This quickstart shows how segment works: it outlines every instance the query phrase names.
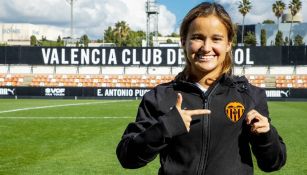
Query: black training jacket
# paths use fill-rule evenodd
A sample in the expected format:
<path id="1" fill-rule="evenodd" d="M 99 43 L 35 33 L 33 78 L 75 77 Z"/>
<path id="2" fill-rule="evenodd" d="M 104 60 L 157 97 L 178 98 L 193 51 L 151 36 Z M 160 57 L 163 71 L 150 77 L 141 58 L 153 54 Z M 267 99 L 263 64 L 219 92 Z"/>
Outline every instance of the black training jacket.
<path id="1" fill-rule="evenodd" d="M 149 92 L 145 94 L 139 106 L 136 121 L 128 125 L 116 150 L 119 161 L 123 167 L 132 169 L 144 166 L 155 158 L 159 153 L 161 166 L 158 174 L 164 175 L 253 175 L 253 167 L 251 149 L 257 160 L 257 163 L 260 169 L 267 172 L 278 170 L 286 163 L 286 147 L 275 128 L 271 125 L 269 133 L 255 135 L 250 132 L 250 128 L 245 122 L 246 114 L 252 109 L 254 109 L 264 116 L 269 116 L 268 108 L 266 98 L 265 91 L 248 83 L 246 77 L 229 76 L 225 75 L 218 80 L 204 93 L 193 83 L 176 80 L 169 83 L 159 85 Z M 183 99 L 182 108 L 191 109 L 199 109 L 203 108 L 212 110 L 210 115 L 205 115 L 193 116 L 189 133 L 187 131 L 179 113 L 175 106 L 178 92 L 182 94 Z"/>

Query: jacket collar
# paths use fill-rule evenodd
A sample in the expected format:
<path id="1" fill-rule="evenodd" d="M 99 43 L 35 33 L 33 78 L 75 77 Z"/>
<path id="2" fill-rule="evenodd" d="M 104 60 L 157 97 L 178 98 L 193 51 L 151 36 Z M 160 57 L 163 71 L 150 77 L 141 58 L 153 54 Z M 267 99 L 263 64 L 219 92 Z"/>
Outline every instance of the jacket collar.
<path id="1" fill-rule="evenodd" d="M 237 89 L 238 92 L 246 92 L 249 86 L 248 81 L 245 76 L 240 76 L 242 77 L 231 75 L 224 74 L 214 82 L 209 88 L 206 94 L 210 94 L 210 93 L 215 87 L 216 86 L 220 85 L 220 88 L 217 88 L 215 92 L 215 94 L 220 94 L 224 93 L 227 88 L 233 88 Z M 203 95 L 203 94 L 202 90 L 195 85 L 194 82 L 182 80 L 176 80 L 176 78 L 173 82 L 174 86 L 174 89 L 176 89 L 190 93 L 194 93 L 199 95 Z"/>

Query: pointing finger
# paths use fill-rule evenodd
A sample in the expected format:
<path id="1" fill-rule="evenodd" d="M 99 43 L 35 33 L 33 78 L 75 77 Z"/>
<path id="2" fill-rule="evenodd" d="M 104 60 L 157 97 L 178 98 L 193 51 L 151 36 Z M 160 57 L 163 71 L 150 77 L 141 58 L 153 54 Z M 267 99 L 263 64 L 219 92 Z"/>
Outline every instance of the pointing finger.
<path id="1" fill-rule="evenodd" d="M 190 116 L 201 115 L 205 114 L 209 114 L 212 112 L 210 110 L 204 109 L 197 109 L 195 110 L 186 110 L 187 114 L 188 112 Z"/>

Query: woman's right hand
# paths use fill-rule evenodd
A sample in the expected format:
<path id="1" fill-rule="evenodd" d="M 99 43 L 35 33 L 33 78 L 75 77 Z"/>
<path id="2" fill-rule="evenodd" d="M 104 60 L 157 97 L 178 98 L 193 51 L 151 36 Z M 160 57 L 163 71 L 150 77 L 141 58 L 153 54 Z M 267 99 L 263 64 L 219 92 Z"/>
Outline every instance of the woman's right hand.
<path id="1" fill-rule="evenodd" d="M 192 120 L 192 117 L 198 115 L 210 114 L 211 112 L 210 110 L 206 109 L 198 109 L 192 110 L 182 109 L 182 103 L 183 99 L 181 94 L 179 93 L 178 92 L 177 97 L 176 107 L 181 116 L 183 120 L 185 125 L 188 132 L 190 131 L 190 124 Z"/>

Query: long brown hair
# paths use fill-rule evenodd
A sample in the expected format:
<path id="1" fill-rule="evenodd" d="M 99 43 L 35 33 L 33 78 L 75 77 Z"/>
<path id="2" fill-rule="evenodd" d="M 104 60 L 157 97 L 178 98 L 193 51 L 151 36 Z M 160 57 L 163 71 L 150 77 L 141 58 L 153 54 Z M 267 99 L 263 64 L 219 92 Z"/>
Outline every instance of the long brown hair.
<path id="1" fill-rule="evenodd" d="M 202 2 L 204 3 L 199 4 L 189 11 L 183 20 L 181 24 L 180 31 L 180 35 L 182 44 L 184 47 L 188 33 L 189 27 L 191 22 L 198 17 L 205 17 L 211 15 L 218 17 L 220 21 L 224 24 L 227 30 L 228 34 L 228 40 L 231 42 L 234 36 L 234 28 L 232 22 L 232 21 L 229 15 L 221 5 L 216 3 Z M 176 79 L 183 80 L 188 80 L 190 75 L 191 75 L 191 64 L 187 58 L 186 50 L 184 49 L 186 65 L 182 72 L 179 73 L 176 77 Z M 232 56 L 231 51 L 226 53 L 226 55 L 225 59 L 222 64 L 222 73 L 228 74 L 231 75 L 232 73 Z"/>

